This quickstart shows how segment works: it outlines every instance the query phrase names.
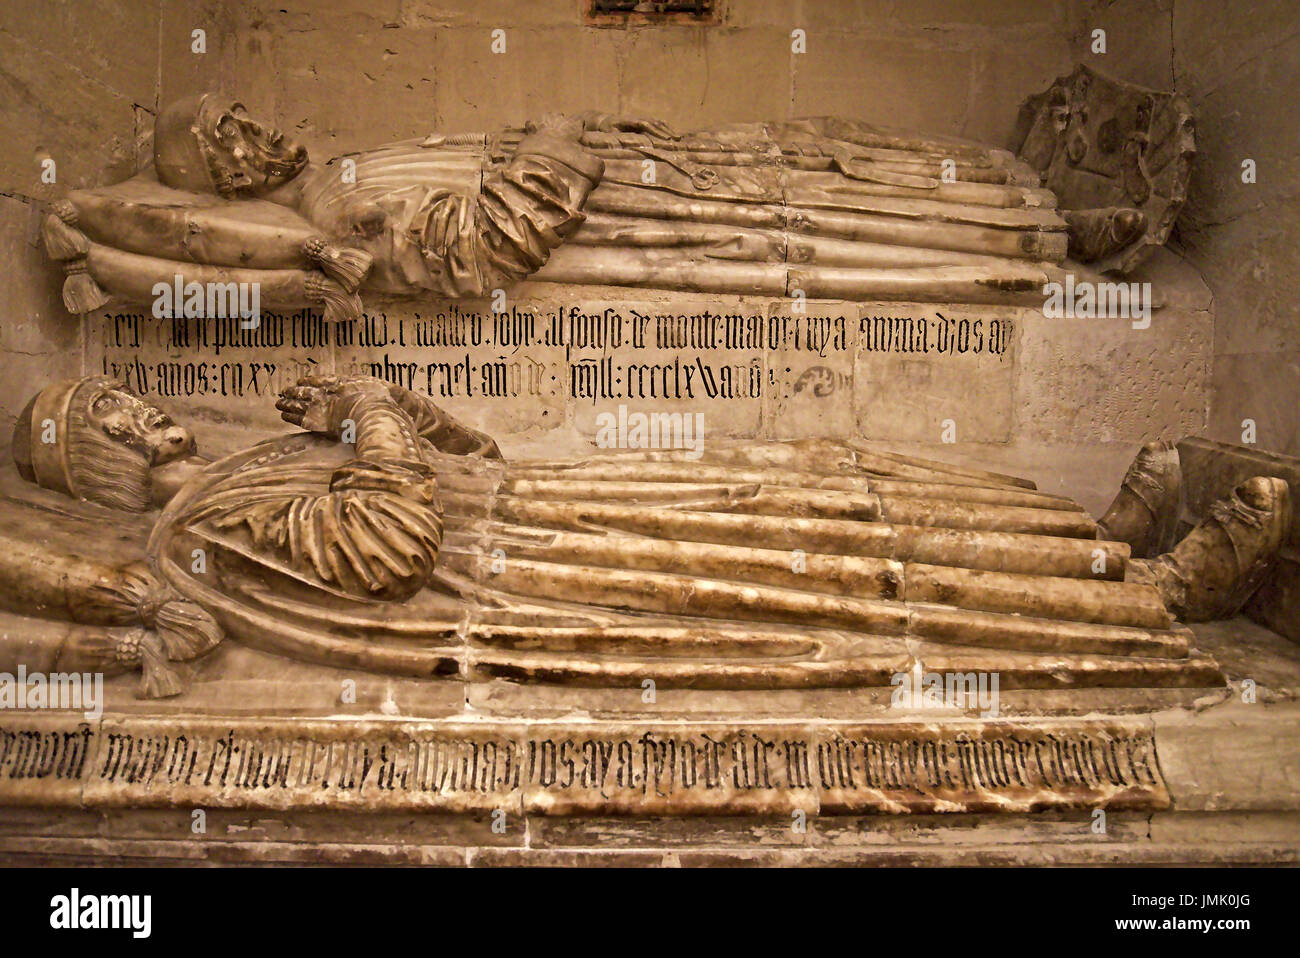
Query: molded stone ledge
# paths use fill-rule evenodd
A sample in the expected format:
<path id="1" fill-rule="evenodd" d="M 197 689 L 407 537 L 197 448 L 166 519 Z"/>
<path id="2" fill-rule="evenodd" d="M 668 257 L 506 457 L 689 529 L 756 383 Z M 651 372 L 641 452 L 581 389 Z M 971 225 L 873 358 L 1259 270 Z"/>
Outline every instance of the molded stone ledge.
<path id="1" fill-rule="evenodd" d="M 1092 814 L 975 816 L 965 815 L 809 819 L 801 832 L 787 819 L 692 817 L 666 819 L 529 817 L 508 822 L 504 832 L 494 832 L 487 816 L 419 814 L 385 822 L 383 816 L 330 812 L 254 815 L 208 810 L 204 838 L 194 838 L 192 811 L 86 812 L 0 808 L 0 861 L 7 865 L 62 865 L 134 862 L 156 865 L 237 864 L 313 864 L 487 866 L 843 866 L 1206 865 L 1275 865 L 1300 863 L 1300 817 L 1293 813 L 1108 813 L 1105 833 L 1095 832 Z"/>
<path id="2" fill-rule="evenodd" d="M 982 724 L 1001 733 L 1071 735 L 1123 730 L 1153 743 L 1151 768 L 1168 786 L 1168 808 L 1153 808 L 1150 799 L 1129 810 L 1091 794 L 1029 813 L 1021 802 L 999 802 L 980 811 L 886 808 L 875 793 L 869 815 L 834 801 L 835 790 L 812 789 L 773 800 L 720 788 L 717 802 L 619 804 L 615 789 L 574 802 L 547 801 L 548 789 L 516 789 L 510 795 L 396 807 L 394 791 L 378 788 L 380 753 L 372 755 L 370 799 L 335 801 L 316 788 L 296 801 L 268 800 L 267 789 L 191 789 L 170 793 L 145 785 L 144 774 L 167 775 L 167 766 L 135 756 L 136 782 L 118 761 L 115 784 L 11 778 L 12 762 L 0 760 L 0 861 L 9 864 L 71 864 L 131 860 L 156 864 L 322 863 L 345 864 L 708 866 L 873 865 L 1294 864 L 1300 858 L 1300 705 L 1246 705 L 1229 701 L 1197 711 L 1169 710 L 1141 719 L 1043 719 Z M 255 731 L 291 726 L 337 742 L 411 734 L 437 727 L 482 741 L 497 731 L 522 732 L 529 741 L 557 741 L 560 733 L 586 734 L 706 731 L 719 743 L 741 730 L 779 733 L 789 740 L 830 729 L 852 735 L 979 735 L 979 721 L 799 723 L 639 722 L 414 722 L 399 720 L 197 720 L 106 717 L 96 731 L 148 733 L 203 726 L 232 741 Z M 70 724 L 65 716 L 8 714 L 6 723 L 52 732 Z M 126 756 L 123 738 L 106 751 L 101 744 L 86 766 L 96 772 L 112 754 Z M 193 810 L 204 810 L 206 831 L 195 837 Z"/>
<path id="3" fill-rule="evenodd" d="M 1136 719 L 943 720 L 924 722 L 697 722 L 385 721 L 373 719 L 259 719 L 106 717 L 97 721 L 15 713 L 0 726 L 0 803 L 94 808 L 187 807 L 287 811 L 298 809 L 561 815 L 823 815 L 877 813 L 1009 813 L 1071 808 L 1157 811 L 1169 806 L 1149 725 Z"/>

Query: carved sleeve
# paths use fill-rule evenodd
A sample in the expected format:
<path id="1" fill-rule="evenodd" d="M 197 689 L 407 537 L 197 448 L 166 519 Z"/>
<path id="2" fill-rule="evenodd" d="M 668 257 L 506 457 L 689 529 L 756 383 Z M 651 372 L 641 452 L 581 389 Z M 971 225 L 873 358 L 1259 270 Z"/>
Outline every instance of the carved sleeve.
<path id="1" fill-rule="evenodd" d="M 336 390 L 339 397 L 326 416 L 329 422 L 303 420 L 308 428 L 324 427 L 324 431 L 338 438 L 347 419 L 353 423 L 357 458 L 368 462 L 409 465 L 414 462 L 423 462 L 419 440 L 425 441 L 443 454 L 492 458 L 501 458 L 496 442 L 489 436 L 466 426 L 428 399 L 399 386 L 379 379 L 359 377 L 345 381 L 333 380 L 333 385 L 325 388 Z"/>
<path id="2" fill-rule="evenodd" d="M 192 532 L 217 537 L 252 561 L 271 565 L 295 577 L 355 596 L 383 600 L 403 600 L 424 586 L 435 566 L 442 535 L 441 509 L 433 467 L 427 461 L 419 430 L 382 380 L 361 379 L 320 383 L 297 388 L 315 390 L 310 413 L 301 416 L 304 427 L 351 442 L 355 456 L 326 473 L 268 457 L 254 461 L 197 502 L 177 520 Z"/>
<path id="3" fill-rule="evenodd" d="M 393 601 L 405 599 L 423 587 L 432 573 L 441 541 L 442 527 L 436 487 L 432 477 L 390 466 L 379 467 L 355 460 L 333 472 L 327 493 L 304 488 L 295 480 L 305 473 L 293 464 L 260 469 L 240 477 L 227 488 L 214 491 L 177 518 L 178 524 L 194 534 L 215 539 L 253 562 L 350 596 Z"/>
<path id="4" fill-rule="evenodd" d="M 485 176 L 478 196 L 439 191 L 429 194 L 410 228 L 418 241 L 436 290 L 450 297 L 481 296 L 525 278 L 545 264 L 551 251 L 562 243 L 585 218 L 581 208 L 603 174 L 603 161 L 585 151 L 578 143 L 540 132 L 522 140 L 513 159 L 502 169 Z"/>
<path id="5" fill-rule="evenodd" d="M 417 470 L 425 464 L 419 441 L 420 432 L 411 416 L 388 385 L 377 380 L 365 380 L 351 383 L 351 393 L 344 397 L 343 406 L 336 414 L 340 422 L 349 420 L 354 424 L 356 460 L 379 465 L 390 465 Z"/>
<path id="6" fill-rule="evenodd" d="M 452 455 L 479 456 L 487 458 L 501 458 L 501 454 L 495 442 L 490 436 L 466 426 L 426 398 L 393 384 L 390 388 L 391 398 L 411 420 L 418 435 L 436 448 L 440 452 Z"/>

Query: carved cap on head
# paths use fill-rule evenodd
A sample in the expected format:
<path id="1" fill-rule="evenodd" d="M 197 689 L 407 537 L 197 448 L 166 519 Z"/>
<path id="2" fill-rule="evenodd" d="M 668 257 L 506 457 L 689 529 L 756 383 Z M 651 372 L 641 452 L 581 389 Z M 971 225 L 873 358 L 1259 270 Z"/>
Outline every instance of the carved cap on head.
<path id="1" fill-rule="evenodd" d="M 23 478 L 38 485 L 70 495 L 75 495 L 66 457 L 66 443 L 60 441 L 67 428 L 68 410 L 81 380 L 71 379 L 55 382 L 34 396 L 26 405 L 15 424 L 12 440 L 12 454 L 18 471 Z"/>
<path id="2" fill-rule="evenodd" d="M 204 94 L 175 101 L 163 110 L 156 119 L 154 139 L 154 165 L 159 180 L 169 187 L 195 192 L 213 192 L 216 188 L 203 144 L 202 126 L 200 119 L 205 103 L 210 100 L 210 95 Z"/>

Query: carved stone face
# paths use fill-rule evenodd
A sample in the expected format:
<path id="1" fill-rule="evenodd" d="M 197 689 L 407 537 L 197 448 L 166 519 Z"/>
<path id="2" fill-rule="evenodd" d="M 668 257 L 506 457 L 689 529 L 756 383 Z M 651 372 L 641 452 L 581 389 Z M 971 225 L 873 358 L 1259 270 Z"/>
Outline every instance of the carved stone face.
<path id="1" fill-rule="evenodd" d="M 194 454 L 196 448 L 194 437 L 188 429 L 175 423 L 168 415 L 132 394 L 121 383 L 105 383 L 92 388 L 86 398 L 85 418 L 88 425 L 99 429 L 112 440 L 125 445 L 141 454 L 152 467 Z"/>
<path id="2" fill-rule="evenodd" d="M 307 149 L 285 137 L 281 131 L 268 123 L 262 123 L 249 116 L 241 103 L 224 104 L 210 98 L 205 101 L 200 117 L 201 135 L 210 148 L 209 160 L 214 172 L 225 180 L 232 192 L 248 195 L 263 194 L 288 182 L 304 169 L 308 160 Z"/>

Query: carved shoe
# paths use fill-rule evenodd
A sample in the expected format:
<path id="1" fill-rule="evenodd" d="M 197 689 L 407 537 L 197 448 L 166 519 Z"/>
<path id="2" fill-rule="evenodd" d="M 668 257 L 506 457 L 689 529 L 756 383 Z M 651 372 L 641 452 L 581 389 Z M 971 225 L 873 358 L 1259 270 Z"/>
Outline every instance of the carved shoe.
<path id="1" fill-rule="evenodd" d="M 1120 490 L 1099 522 L 1099 538 L 1128 543 L 1134 557 L 1139 558 L 1160 554 L 1172 547 L 1180 499 L 1181 473 L 1177 449 L 1168 442 L 1151 442 L 1143 446 L 1128 469 Z"/>
<path id="2" fill-rule="evenodd" d="M 1231 495 L 1212 504 L 1208 515 L 1173 550 L 1146 564 L 1170 611 L 1185 621 L 1205 621 L 1234 615 L 1264 578 L 1276 556 L 1290 523 L 1289 485 L 1281 478 L 1255 477 L 1240 484 Z"/>
<path id="3" fill-rule="evenodd" d="M 1137 209 L 1109 207 L 1100 209 L 1063 211 L 1067 223 L 1069 255 L 1083 263 L 1094 262 L 1126 247 L 1143 234 L 1147 224 L 1146 215 Z"/>

